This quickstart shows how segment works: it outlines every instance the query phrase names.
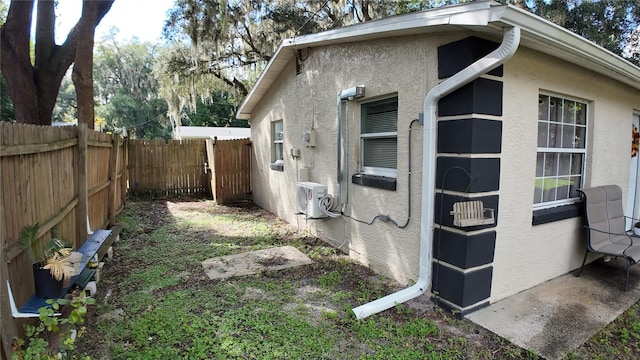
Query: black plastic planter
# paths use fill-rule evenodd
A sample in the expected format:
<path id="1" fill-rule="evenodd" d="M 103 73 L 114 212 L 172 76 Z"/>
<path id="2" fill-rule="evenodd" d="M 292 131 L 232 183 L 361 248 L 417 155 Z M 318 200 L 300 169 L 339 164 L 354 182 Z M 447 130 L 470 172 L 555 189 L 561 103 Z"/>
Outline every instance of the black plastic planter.
<path id="1" fill-rule="evenodd" d="M 35 296 L 42 298 L 56 298 L 62 295 L 63 284 L 63 280 L 57 280 L 51 276 L 51 272 L 47 269 L 42 269 L 40 264 L 32 264 L 33 268 L 35 289 Z"/>

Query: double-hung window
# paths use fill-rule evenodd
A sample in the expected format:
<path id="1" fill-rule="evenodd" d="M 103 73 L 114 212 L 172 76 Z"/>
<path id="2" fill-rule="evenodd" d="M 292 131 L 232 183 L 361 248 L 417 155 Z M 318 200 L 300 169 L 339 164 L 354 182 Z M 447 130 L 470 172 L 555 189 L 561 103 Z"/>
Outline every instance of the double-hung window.
<path id="1" fill-rule="evenodd" d="M 582 102 L 556 96 L 540 94 L 539 101 L 536 173 L 535 178 L 534 209 L 567 204 L 575 202 L 580 198 L 576 190 L 583 186 L 586 152 L 587 120 L 587 104 Z"/>
<path id="2" fill-rule="evenodd" d="M 381 100 L 365 103 L 361 105 L 361 131 L 360 135 L 361 155 L 361 172 L 366 174 L 390 177 L 397 177 L 397 133 L 398 111 L 398 98 L 394 97 Z"/>
<path id="3" fill-rule="evenodd" d="M 271 168 L 275 170 L 282 170 L 283 164 L 283 120 L 271 122 L 271 137 L 273 142 L 272 145 L 272 159 Z"/>

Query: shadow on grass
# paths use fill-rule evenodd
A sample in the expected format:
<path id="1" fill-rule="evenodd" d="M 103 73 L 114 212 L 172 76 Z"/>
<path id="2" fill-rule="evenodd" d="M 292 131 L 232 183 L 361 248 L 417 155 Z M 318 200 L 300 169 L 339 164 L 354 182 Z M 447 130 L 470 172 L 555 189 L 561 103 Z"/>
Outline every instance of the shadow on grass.
<path id="1" fill-rule="evenodd" d="M 146 201 L 133 200 L 118 218 L 124 225 L 120 241 L 114 245 L 114 257 L 106 264 L 97 295 L 98 306 L 91 309 L 87 319 L 87 331 L 78 343 L 78 353 L 96 358 L 122 359 L 129 358 L 152 359 L 398 359 L 537 358 L 534 354 L 524 351 L 466 321 L 457 320 L 438 310 L 426 296 L 364 320 L 354 320 L 351 308 L 393 292 L 398 285 L 376 275 L 316 238 L 300 233 L 273 215 L 249 203 L 232 206 L 217 206 L 213 202 L 200 199 L 166 199 Z M 220 280 L 210 280 L 205 276 L 200 262 L 208 258 L 284 245 L 294 246 L 311 258 L 315 263 L 282 270 Z"/>

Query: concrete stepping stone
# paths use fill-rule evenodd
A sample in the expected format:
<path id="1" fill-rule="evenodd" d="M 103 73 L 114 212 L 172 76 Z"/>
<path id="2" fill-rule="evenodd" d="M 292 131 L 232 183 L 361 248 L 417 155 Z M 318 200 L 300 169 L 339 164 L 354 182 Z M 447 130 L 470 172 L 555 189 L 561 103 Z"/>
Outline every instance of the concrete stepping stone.
<path id="1" fill-rule="evenodd" d="M 292 267 L 311 264 L 312 260 L 293 246 L 284 246 L 280 247 L 267 249 L 217 257 L 204 260 L 202 264 L 205 274 L 211 279 L 217 279 L 254 274 L 264 271 L 277 271 Z"/>

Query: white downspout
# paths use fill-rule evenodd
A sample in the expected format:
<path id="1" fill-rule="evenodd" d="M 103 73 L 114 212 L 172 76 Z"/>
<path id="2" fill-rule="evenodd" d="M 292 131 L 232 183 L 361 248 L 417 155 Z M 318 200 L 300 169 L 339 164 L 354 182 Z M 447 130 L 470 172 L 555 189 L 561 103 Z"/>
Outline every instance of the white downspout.
<path id="1" fill-rule="evenodd" d="M 435 192 L 436 150 L 437 131 L 436 122 L 437 103 L 443 97 L 458 89 L 505 62 L 514 55 L 520 43 L 520 28 L 514 27 L 505 31 L 501 45 L 495 50 L 431 89 L 424 100 L 424 117 L 423 156 L 421 222 L 419 261 L 419 278 L 414 285 L 353 309 L 357 319 L 362 319 L 385 310 L 423 294 L 429 286 L 431 275 L 431 251 L 433 243 Z"/>

